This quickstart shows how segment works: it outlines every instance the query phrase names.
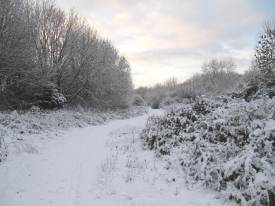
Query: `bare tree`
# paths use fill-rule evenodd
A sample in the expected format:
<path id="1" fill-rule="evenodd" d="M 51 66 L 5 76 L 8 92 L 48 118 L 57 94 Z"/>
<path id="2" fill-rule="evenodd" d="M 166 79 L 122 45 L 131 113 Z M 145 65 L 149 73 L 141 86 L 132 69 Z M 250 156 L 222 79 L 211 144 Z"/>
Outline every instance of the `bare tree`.
<path id="1" fill-rule="evenodd" d="M 56 107 L 65 103 L 66 99 L 69 105 L 81 104 L 87 107 L 115 107 L 126 106 L 130 103 L 129 99 L 132 94 L 132 82 L 130 74 L 130 67 L 126 59 L 120 55 L 110 41 L 104 40 L 97 36 L 97 32 L 88 25 L 85 20 L 79 17 L 72 11 L 68 14 L 60 9 L 50 0 L 45 0 L 34 2 L 30 0 L 0 0 L 0 85 L 1 91 L 0 95 L 3 100 L 0 104 L 12 108 L 27 108 L 33 105 L 38 105 L 47 108 L 51 108 Z"/>

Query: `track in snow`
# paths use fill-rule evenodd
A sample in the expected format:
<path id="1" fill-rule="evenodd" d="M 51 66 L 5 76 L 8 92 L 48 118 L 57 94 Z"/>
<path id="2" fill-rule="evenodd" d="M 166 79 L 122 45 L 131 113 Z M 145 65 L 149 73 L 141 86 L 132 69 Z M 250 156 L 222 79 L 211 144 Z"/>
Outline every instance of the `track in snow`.
<path id="1" fill-rule="evenodd" d="M 160 193 L 158 188 L 154 188 L 154 184 L 147 188 L 146 183 L 132 182 L 129 183 L 129 192 L 138 190 L 139 194 L 138 198 L 131 192 L 131 197 L 125 193 L 124 196 L 129 197 L 127 202 L 121 200 L 118 193 L 116 202 L 116 194 L 104 195 L 99 191 L 103 186 L 98 179 L 102 170 L 102 166 L 110 154 L 109 149 L 106 144 L 112 132 L 125 128 L 143 128 L 147 119 L 148 115 L 123 120 L 115 120 L 108 123 L 108 124 L 83 128 L 71 129 L 64 135 L 50 142 L 45 147 L 39 154 L 22 154 L 12 160 L 6 162 L 0 166 L 0 206 L 7 206 L 88 206 L 141 205 L 163 205 L 159 203 L 171 202 L 171 205 L 181 205 L 173 201 L 173 197 L 169 199 L 169 193 L 166 198 Z M 216 204 L 217 200 L 212 196 L 200 204 L 196 204 L 196 198 L 202 195 L 200 193 L 191 191 L 182 193 L 180 199 L 187 199 L 191 205 L 208 205 L 213 200 Z M 124 193 L 128 191 L 128 189 L 123 188 Z M 163 202 L 162 197 L 167 201 Z M 130 134 L 127 137 L 132 138 Z M 115 189 L 119 191 L 120 187 Z M 164 195 L 167 192 L 162 191 Z M 149 194 L 141 194 L 145 192 Z M 146 198 L 149 198 L 148 202 Z M 190 199 L 195 201 L 189 201 Z"/>

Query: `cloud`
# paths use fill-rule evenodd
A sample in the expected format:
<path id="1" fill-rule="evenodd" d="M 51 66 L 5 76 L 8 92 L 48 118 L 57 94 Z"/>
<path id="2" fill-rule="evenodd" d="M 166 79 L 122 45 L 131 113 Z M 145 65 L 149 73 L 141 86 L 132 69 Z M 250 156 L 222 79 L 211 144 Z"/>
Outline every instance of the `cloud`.
<path id="1" fill-rule="evenodd" d="M 136 86 L 145 85 L 151 85 L 157 82 L 163 81 L 173 76 L 182 81 L 200 70 L 202 62 L 212 57 L 231 57 L 236 61 L 239 66 L 239 71 L 242 71 L 249 66 L 250 59 L 252 58 L 257 36 L 261 30 L 261 26 L 266 19 L 271 17 L 275 12 L 275 2 L 271 0 L 175 0 L 168 1 L 166 0 L 142 0 L 138 1 L 134 0 L 57 0 L 57 4 L 66 9 L 73 8 L 87 18 L 88 22 L 96 28 L 102 36 L 110 39 L 120 51 L 124 55 L 128 57 L 133 71 L 133 79 Z"/>

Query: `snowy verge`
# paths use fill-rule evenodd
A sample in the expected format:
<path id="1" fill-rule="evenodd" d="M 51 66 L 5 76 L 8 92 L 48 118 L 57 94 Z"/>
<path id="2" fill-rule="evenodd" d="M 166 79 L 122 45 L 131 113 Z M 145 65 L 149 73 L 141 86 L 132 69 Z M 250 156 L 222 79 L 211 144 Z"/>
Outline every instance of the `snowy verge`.
<path id="1" fill-rule="evenodd" d="M 37 153 L 44 143 L 50 139 L 52 139 L 70 128 L 85 127 L 92 125 L 102 124 L 114 119 L 123 119 L 141 115 L 146 113 L 148 109 L 145 107 L 132 107 L 132 108 L 120 110 L 103 112 L 91 111 L 77 111 L 67 110 L 47 111 L 33 110 L 23 113 L 15 111 L 11 112 L 4 112 L 0 113 L 0 162 L 13 155 L 23 153 L 21 152 L 33 153 Z"/>

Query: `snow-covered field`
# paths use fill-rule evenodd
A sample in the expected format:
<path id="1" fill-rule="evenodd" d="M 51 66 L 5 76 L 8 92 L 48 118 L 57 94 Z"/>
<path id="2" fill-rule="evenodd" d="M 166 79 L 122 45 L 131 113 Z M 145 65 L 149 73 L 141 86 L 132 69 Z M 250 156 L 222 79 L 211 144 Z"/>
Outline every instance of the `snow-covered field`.
<path id="1" fill-rule="evenodd" d="M 46 141 L 40 140 L 42 142 L 38 151 L 31 153 L 24 152 L 16 156 L 12 156 L 2 163 L 0 167 L 0 206 L 28 206 L 33 205 L 42 206 L 51 205 L 62 206 L 79 205 L 83 206 L 90 205 L 108 205 L 112 206 L 119 205 L 159 206 L 164 205 L 203 206 L 209 205 L 213 206 L 228 205 L 233 205 L 216 198 L 218 194 L 200 189 L 187 187 L 177 170 L 166 170 L 166 163 L 160 159 L 156 159 L 154 153 L 150 151 L 143 150 L 141 139 L 138 135 L 145 126 L 149 114 L 122 120 L 113 120 L 106 124 L 102 125 L 70 129 Z M 158 110 L 151 110 L 150 114 L 163 112 Z"/>

